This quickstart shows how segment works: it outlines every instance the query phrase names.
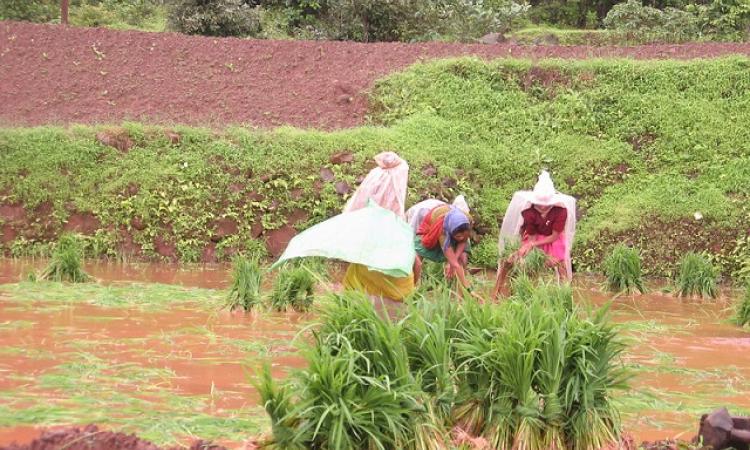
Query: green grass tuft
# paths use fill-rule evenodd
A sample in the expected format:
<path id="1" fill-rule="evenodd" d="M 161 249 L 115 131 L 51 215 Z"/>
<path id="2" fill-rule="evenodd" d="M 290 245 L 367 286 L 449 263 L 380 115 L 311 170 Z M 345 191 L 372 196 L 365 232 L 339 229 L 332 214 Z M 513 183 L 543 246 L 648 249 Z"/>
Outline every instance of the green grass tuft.
<path id="1" fill-rule="evenodd" d="M 697 296 L 714 298 L 718 295 L 717 288 L 717 282 L 718 274 L 716 269 L 708 259 L 702 255 L 690 252 L 683 257 L 680 262 L 679 271 L 676 282 L 678 295 L 683 296 Z"/>
<path id="2" fill-rule="evenodd" d="M 262 304 L 261 292 L 262 274 L 262 270 L 257 259 L 249 259 L 242 256 L 235 258 L 233 265 L 232 284 L 227 299 L 226 306 L 231 310 L 238 308 L 242 308 L 246 311 L 250 311 Z"/>
<path id="3" fill-rule="evenodd" d="M 82 270 L 82 254 L 80 244 L 76 236 L 68 234 L 64 234 L 60 238 L 49 263 L 39 276 L 39 280 L 54 281 L 61 282 L 66 281 L 74 283 L 79 283 L 91 281 L 91 277 Z"/>
<path id="4" fill-rule="evenodd" d="M 645 290 L 643 283 L 641 267 L 641 258 L 638 250 L 620 243 L 616 245 L 605 259 L 603 263 L 604 268 L 603 272 L 607 278 L 607 283 L 608 289 L 614 292 L 621 292 L 630 293 L 636 290 L 644 294 Z"/>

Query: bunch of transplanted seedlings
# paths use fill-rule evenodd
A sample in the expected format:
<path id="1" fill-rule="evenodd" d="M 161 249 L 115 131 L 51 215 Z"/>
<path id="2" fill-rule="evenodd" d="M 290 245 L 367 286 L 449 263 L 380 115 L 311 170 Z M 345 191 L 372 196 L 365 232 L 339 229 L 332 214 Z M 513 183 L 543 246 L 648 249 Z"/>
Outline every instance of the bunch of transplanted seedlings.
<path id="1" fill-rule="evenodd" d="M 624 388 L 626 376 L 620 357 L 624 347 L 615 327 L 609 323 L 606 308 L 588 312 L 574 306 L 570 287 L 540 283 L 500 304 L 479 304 L 470 296 L 458 303 L 447 288 L 412 298 L 404 318 L 394 321 L 378 316 L 364 294 L 349 292 L 333 295 L 303 353 L 308 367 L 279 384 L 267 373 L 258 382 L 263 404 L 271 419 L 273 434 L 270 444 L 280 448 L 354 449 L 367 448 L 433 449 L 450 447 L 450 431 L 456 429 L 487 440 L 491 448 L 541 450 L 553 449 L 597 449 L 618 443 L 621 430 L 617 408 L 612 399 L 613 390 Z"/>
<path id="2" fill-rule="evenodd" d="M 250 311 L 262 305 L 262 296 L 261 292 L 262 276 L 263 271 L 257 259 L 239 256 L 234 259 L 233 263 L 232 284 L 227 299 L 227 307 L 231 310 L 241 308 L 246 311 Z"/>
<path id="3" fill-rule="evenodd" d="M 607 285 L 609 290 L 616 292 L 632 293 L 637 289 L 641 294 L 645 292 L 641 267 L 641 258 L 638 250 L 627 246 L 621 243 L 616 245 L 605 259 L 603 263 L 604 274 L 607 278 Z"/>
<path id="4" fill-rule="evenodd" d="M 681 259 L 676 282 L 678 295 L 683 296 L 695 296 L 715 298 L 718 292 L 717 287 L 718 271 L 707 258 L 702 255 L 690 252 Z"/>
<path id="5" fill-rule="evenodd" d="M 58 281 L 66 281 L 74 283 L 78 283 L 91 281 L 91 277 L 85 273 L 82 267 L 82 252 L 81 245 L 78 238 L 74 235 L 70 234 L 63 234 L 59 239 L 49 262 L 38 278 L 39 280 Z"/>

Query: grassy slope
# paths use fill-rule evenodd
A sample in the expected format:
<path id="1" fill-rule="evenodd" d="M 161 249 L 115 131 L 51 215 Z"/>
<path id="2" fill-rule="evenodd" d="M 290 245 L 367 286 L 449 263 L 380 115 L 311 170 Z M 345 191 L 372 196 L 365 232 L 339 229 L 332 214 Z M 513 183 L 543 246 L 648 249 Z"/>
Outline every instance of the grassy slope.
<path id="1" fill-rule="evenodd" d="M 32 242 L 52 238 L 72 209 L 95 212 L 103 224 L 96 241 L 99 251 L 115 253 L 125 228 L 149 255 L 156 235 L 174 242 L 183 260 L 196 259 L 212 233 L 213 221 L 224 216 L 239 222 L 239 232 L 220 241 L 218 249 L 249 246 L 252 222 L 262 222 L 266 231 L 282 225 L 296 209 L 310 210 L 309 220 L 297 224 L 298 229 L 336 213 L 346 199 L 335 192 L 334 182 L 321 182 L 320 168 L 331 167 L 337 179 L 355 186 L 357 177 L 367 172 L 368 158 L 382 149 L 395 149 L 411 163 L 409 204 L 431 195 L 447 199 L 464 192 L 479 219 L 479 231 L 487 236 L 474 255 L 478 263 L 492 263 L 497 225 L 514 190 L 531 187 L 540 168 L 549 168 L 560 190 L 578 196 L 582 215 L 574 251 L 578 269 L 595 269 L 610 245 L 624 239 L 642 247 L 647 272 L 669 274 L 676 259 L 687 249 L 715 253 L 729 274 L 747 260 L 747 227 L 750 211 L 746 205 L 750 189 L 750 66 L 746 57 L 707 61 L 677 62 L 586 61 L 582 62 L 501 60 L 489 63 L 469 58 L 420 64 L 378 82 L 373 93 L 372 126 L 330 133 L 284 128 L 268 132 L 233 127 L 218 133 L 202 129 L 174 128 L 183 136 L 179 145 L 170 145 L 160 129 L 134 124 L 123 125 L 137 146 L 125 154 L 95 142 L 97 127 L 0 129 L 0 203 L 23 203 L 28 211 L 46 201 L 55 205 L 54 214 L 27 226 L 27 238 L 5 244 L 6 250 L 20 253 L 36 248 Z M 355 153 L 354 164 L 331 165 L 329 155 L 344 150 Z M 147 227 L 139 231 L 130 227 L 132 217 L 140 216 Z M 436 176 L 427 175 L 430 164 L 439 170 Z M 704 218 L 698 222 L 693 217 L 698 210 Z"/>

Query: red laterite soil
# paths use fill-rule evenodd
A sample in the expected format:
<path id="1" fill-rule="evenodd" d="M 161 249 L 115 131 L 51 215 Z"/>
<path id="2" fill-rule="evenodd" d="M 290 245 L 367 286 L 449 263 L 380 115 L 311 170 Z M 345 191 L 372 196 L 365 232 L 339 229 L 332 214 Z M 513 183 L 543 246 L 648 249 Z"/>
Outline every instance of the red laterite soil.
<path id="1" fill-rule="evenodd" d="M 365 44 L 349 42 L 315 41 L 281 41 L 187 36 L 173 33 L 153 33 L 45 25 L 4 21 L 0 26 L 0 125 L 25 125 L 118 122 L 123 120 L 217 126 L 237 124 L 271 127 L 284 124 L 331 129 L 353 127 L 363 123 L 367 108 L 366 92 L 374 80 L 423 59 L 468 55 L 483 57 L 566 58 L 625 57 L 641 59 L 698 58 L 737 54 L 750 55 L 750 44 L 713 43 L 624 47 L 548 46 L 525 46 L 512 44 L 396 43 Z"/>

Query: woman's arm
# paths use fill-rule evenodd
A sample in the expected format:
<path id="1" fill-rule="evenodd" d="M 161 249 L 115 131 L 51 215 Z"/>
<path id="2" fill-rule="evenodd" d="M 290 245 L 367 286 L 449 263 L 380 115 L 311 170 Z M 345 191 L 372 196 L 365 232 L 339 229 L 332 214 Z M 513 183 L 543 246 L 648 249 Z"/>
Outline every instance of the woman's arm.
<path id="1" fill-rule="evenodd" d="M 558 231 L 553 231 L 551 235 L 543 237 L 540 239 L 536 240 L 530 239 L 529 242 L 530 242 L 532 247 L 537 246 L 539 246 L 551 243 L 558 239 L 561 233 Z"/>
<path id="2" fill-rule="evenodd" d="M 458 257 L 459 253 L 451 247 L 444 250 L 444 254 L 448 263 L 455 273 L 463 287 L 468 289 L 470 286 L 466 279 L 464 269 L 460 262 Z"/>

